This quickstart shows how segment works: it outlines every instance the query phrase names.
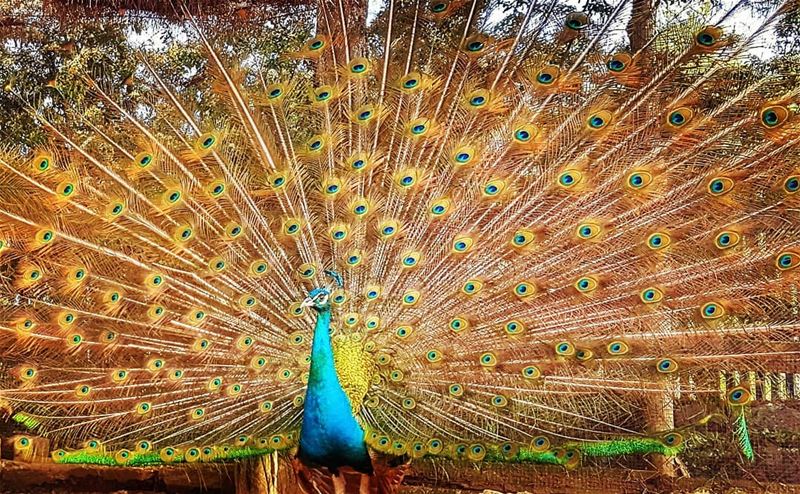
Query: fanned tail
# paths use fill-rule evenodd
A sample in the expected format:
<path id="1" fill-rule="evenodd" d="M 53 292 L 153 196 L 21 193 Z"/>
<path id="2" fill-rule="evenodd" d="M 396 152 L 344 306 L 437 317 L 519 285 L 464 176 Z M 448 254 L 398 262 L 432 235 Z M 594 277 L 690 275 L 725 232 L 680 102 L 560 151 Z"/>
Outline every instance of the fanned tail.
<path id="1" fill-rule="evenodd" d="M 584 457 L 681 452 L 686 425 L 643 425 L 650 396 L 667 396 L 672 404 L 693 395 L 715 410 L 721 370 L 800 370 L 796 289 L 800 263 L 800 225 L 794 218 L 800 195 L 798 89 L 783 65 L 745 70 L 738 61 L 796 2 L 785 2 L 746 38 L 731 35 L 721 26 L 744 2 L 704 23 L 696 20 L 655 33 L 635 53 L 606 51 L 604 41 L 622 20 L 627 2 L 619 1 L 599 25 L 580 11 L 556 18 L 553 6 L 531 2 L 512 24 L 507 40 L 491 37 L 478 1 L 392 2 L 380 16 L 376 36 L 356 40 L 343 8 L 320 3 L 319 31 L 290 54 L 291 71 L 266 70 L 217 47 L 198 19 L 189 21 L 207 58 L 208 91 L 171 85 L 152 54 L 143 51 L 138 73 L 145 101 L 133 105 L 124 94 L 82 75 L 87 100 L 67 110 L 67 125 L 45 108 L 29 108 L 53 140 L 38 150 L 11 149 L 0 152 L 0 253 L 3 263 L 0 354 L 9 365 L 0 378 L 0 397 L 13 407 L 21 423 L 46 431 L 61 445 L 56 460 L 134 465 L 237 458 L 296 447 L 308 378 L 313 315 L 300 301 L 315 287 L 330 286 L 336 371 L 373 449 L 385 455 L 578 465 Z M 738 385 L 725 399 L 737 411 L 734 433 L 745 457 L 753 459 L 744 409 L 752 397 Z"/>

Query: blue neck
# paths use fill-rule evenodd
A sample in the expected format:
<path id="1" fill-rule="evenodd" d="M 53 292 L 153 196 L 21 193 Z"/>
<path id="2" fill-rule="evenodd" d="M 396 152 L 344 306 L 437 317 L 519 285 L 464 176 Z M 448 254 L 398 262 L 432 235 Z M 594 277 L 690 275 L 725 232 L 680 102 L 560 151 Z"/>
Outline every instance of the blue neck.
<path id="1" fill-rule="evenodd" d="M 318 313 L 317 320 L 315 325 L 313 343 L 312 348 L 310 372 L 308 385 L 309 389 L 315 386 L 335 384 L 341 388 L 339 384 L 335 366 L 330 334 L 330 327 L 331 313 L 329 308 Z"/>

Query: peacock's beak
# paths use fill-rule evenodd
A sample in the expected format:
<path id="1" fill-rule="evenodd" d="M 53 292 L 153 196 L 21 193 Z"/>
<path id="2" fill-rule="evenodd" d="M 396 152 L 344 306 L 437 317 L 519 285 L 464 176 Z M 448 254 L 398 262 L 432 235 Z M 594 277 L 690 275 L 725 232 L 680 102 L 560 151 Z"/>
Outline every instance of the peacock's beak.
<path id="1" fill-rule="evenodd" d="M 312 297 L 308 297 L 304 299 L 304 300 L 301 304 L 302 307 L 311 307 L 315 305 L 314 299 L 310 298 Z"/>

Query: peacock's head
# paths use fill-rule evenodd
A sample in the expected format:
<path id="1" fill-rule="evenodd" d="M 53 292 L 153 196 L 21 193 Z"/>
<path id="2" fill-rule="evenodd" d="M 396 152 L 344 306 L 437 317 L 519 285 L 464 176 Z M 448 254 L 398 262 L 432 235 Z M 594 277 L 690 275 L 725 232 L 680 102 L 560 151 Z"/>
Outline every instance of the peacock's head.
<path id="1" fill-rule="evenodd" d="M 302 305 L 305 307 L 311 307 L 319 312 L 329 310 L 331 306 L 330 303 L 330 296 L 331 292 L 326 288 L 316 288 L 310 292 L 307 298 L 303 301 Z"/>

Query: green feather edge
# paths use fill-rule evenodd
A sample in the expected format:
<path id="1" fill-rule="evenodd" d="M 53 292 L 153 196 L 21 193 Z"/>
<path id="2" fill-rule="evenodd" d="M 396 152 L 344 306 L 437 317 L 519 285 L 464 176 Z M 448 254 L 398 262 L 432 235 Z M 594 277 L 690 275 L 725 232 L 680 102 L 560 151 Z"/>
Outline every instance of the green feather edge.
<path id="1" fill-rule="evenodd" d="M 743 455 L 750 461 L 754 461 L 754 451 L 751 442 L 747 423 L 746 421 L 744 409 L 741 409 L 738 416 L 735 421 L 734 426 L 734 434 L 738 446 Z"/>
<path id="2" fill-rule="evenodd" d="M 667 456 L 675 456 L 681 451 L 682 447 L 669 447 L 657 438 L 636 438 L 591 442 L 573 442 L 560 445 L 561 449 L 573 449 L 579 451 L 583 457 L 614 457 L 630 455 L 637 455 L 657 453 Z M 538 452 L 528 448 L 521 448 L 515 457 L 505 458 L 495 448 L 490 448 L 487 454 L 487 459 L 501 461 L 519 463 L 528 462 L 544 464 L 563 464 L 564 461 L 556 457 L 553 451 Z"/>
<path id="3" fill-rule="evenodd" d="M 124 463 L 120 463 L 115 459 L 113 451 L 109 453 L 99 452 L 89 452 L 82 450 L 68 452 L 61 450 L 54 457 L 55 463 L 76 464 L 89 464 L 115 466 L 141 466 L 162 465 L 166 463 L 161 460 L 159 452 L 139 453 L 131 452 L 131 458 Z M 232 447 L 226 452 L 217 451 L 213 461 L 235 460 L 266 455 L 273 453 L 274 449 L 243 447 Z M 186 463 L 185 457 L 181 453 L 169 464 Z"/>
<path id="4" fill-rule="evenodd" d="M 677 455 L 682 448 L 669 447 L 656 438 L 637 438 L 635 439 L 622 439 L 606 441 L 565 443 L 561 445 L 563 449 L 573 449 L 588 457 L 605 457 L 657 453 L 669 456 Z M 504 457 L 496 447 L 490 447 L 487 452 L 486 459 L 492 461 L 519 463 L 532 463 L 557 465 L 564 464 L 565 460 L 558 458 L 553 450 L 540 452 L 527 448 L 522 448 L 512 457 Z M 54 456 L 55 463 L 110 465 L 122 465 L 115 460 L 113 452 L 88 452 L 84 450 L 70 451 L 59 450 Z M 247 447 L 231 447 L 225 452 L 217 451 L 213 461 L 235 460 L 269 454 L 275 450 Z M 131 451 L 131 457 L 123 464 L 127 466 L 143 466 L 164 464 L 157 452 L 138 454 Z M 181 453 L 172 463 L 185 463 L 185 459 Z"/>
<path id="5" fill-rule="evenodd" d="M 27 428 L 32 430 L 39 426 L 40 424 L 39 420 L 29 415 L 20 412 L 13 415 L 12 419 L 16 422 L 21 424 Z"/>

